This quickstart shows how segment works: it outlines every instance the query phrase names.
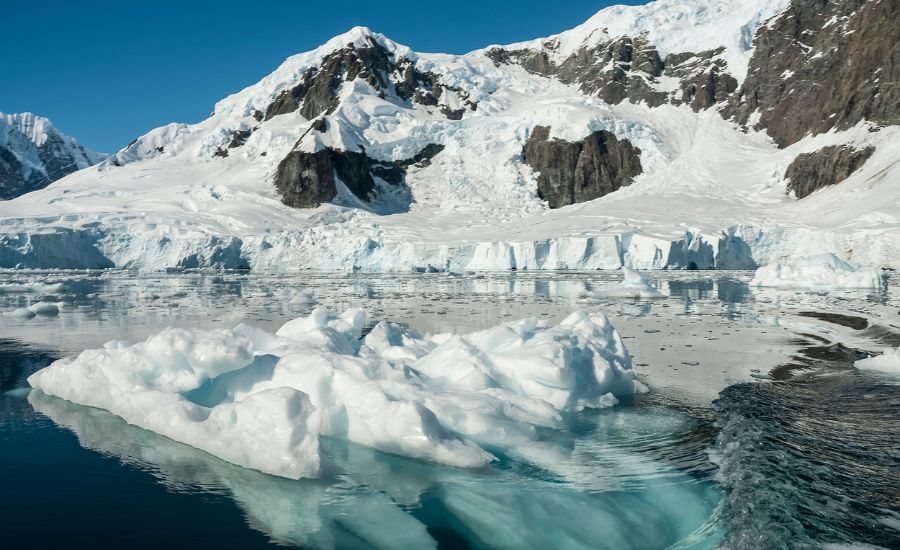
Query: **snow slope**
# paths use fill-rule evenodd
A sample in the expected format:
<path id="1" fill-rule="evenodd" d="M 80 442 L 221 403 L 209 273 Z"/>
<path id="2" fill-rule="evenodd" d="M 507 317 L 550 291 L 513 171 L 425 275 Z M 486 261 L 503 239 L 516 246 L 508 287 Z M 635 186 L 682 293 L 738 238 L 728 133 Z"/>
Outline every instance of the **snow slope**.
<path id="1" fill-rule="evenodd" d="M 218 102 L 212 117 L 196 125 L 174 124 L 153 130 L 99 165 L 78 172 L 40 191 L 0 204 L 0 267 L 120 267 L 151 270 L 178 267 L 252 268 L 258 270 L 373 270 L 638 269 L 716 268 L 746 269 L 821 253 L 833 253 L 857 265 L 900 268 L 900 134 L 897 126 L 874 132 L 867 122 L 845 131 L 816 135 L 780 150 L 765 134 L 743 131 L 713 109 L 695 112 L 685 105 L 609 104 L 554 79 L 536 75 L 515 64 L 495 64 L 482 49 L 465 55 L 421 54 L 359 26 L 313 51 L 291 57 L 262 81 Z M 784 8 L 785 1 L 737 0 L 661 0 L 644 6 L 607 8 L 576 29 L 553 37 L 509 47 L 546 49 L 561 57 L 603 36 L 647 32 L 661 52 L 726 47 L 722 56 L 738 78 L 745 72 L 753 30 Z M 361 78 L 343 83 L 324 132 L 310 130 L 314 122 L 295 112 L 262 119 L 265 108 L 333 52 L 351 46 L 361 48 L 376 45 L 422 72 L 438 75 L 445 88 L 440 105 L 454 109 L 475 102 L 457 121 L 444 116 L 439 109 L 381 93 Z M 639 147 L 643 171 L 630 186 L 592 201 L 552 210 L 538 197 L 535 173 L 521 161 L 524 142 L 537 124 L 552 127 L 552 136 L 574 142 L 597 130 L 607 130 Z M 409 196 L 384 194 L 368 205 L 343 190 L 332 204 L 299 210 L 283 205 L 272 183 L 280 161 L 293 150 L 360 149 L 379 162 L 408 159 L 432 142 L 445 147 L 427 166 L 412 166 L 405 176 Z M 864 166 L 843 182 L 798 201 L 786 194 L 785 169 L 798 154 L 815 151 L 834 143 L 876 148 Z M 242 147 L 228 148 L 236 132 L 250 131 Z"/>

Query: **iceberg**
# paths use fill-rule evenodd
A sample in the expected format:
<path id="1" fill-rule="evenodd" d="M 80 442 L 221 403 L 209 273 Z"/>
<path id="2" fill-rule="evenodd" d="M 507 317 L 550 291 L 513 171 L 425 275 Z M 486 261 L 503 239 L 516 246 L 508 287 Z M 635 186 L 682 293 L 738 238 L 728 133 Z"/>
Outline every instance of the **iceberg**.
<path id="1" fill-rule="evenodd" d="M 431 336 L 382 320 L 363 336 L 367 315 L 358 308 L 335 315 L 320 307 L 303 317 L 285 323 L 275 334 L 244 324 L 232 330 L 167 329 L 136 345 L 113 340 L 100 349 L 83 351 L 78 357 L 59 360 L 28 378 L 31 387 L 78 404 L 104 409 L 132 424 L 196 448 L 234 464 L 288 478 L 319 477 L 328 459 L 319 443 L 322 436 L 347 441 L 380 451 L 448 466 L 479 469 L 495 459 L 489 449 L 514 449 L 528 446 L 540 428 L 561 428 L 564 413 L 616 405 L 619 398 L 648 391 L 636 378 L 622 338 L 603 314 L 577 311 L 556 325 L 532 317 L 464 335 L 442 334 Z"/>
<path id="2" fill-rule="evenodd" d="M 805 257 L 792 264 L 776 263 L 759 268 L 749 286 L 758 287 L 832 289 L 879 289 L 883 284 L 883 273 L 881 269 L 869 269 L 852 265 L 832 254 L 828 253 L 809 257 Z"/>
<path id="3" fill-rule="evenodd" d="M 857 369 L 862 370 L 874 371 L 892 374 L 900 374 L 900 346 L 897 349 L 889 350 L 882 354 L 856 361 L 854 365 Z"/>
<path id="4" fill-rule="evenodd" d="M 656 298 L 663 297 L 663 294 L 651 285 L 649 280 L 640 273 L 632 269 L 623 266 L 621 270 L 623 274 L 623 280 L 619 283 L 610 288 L 601 290 L 598 294 L 610 297 L 637 298 Z"/>

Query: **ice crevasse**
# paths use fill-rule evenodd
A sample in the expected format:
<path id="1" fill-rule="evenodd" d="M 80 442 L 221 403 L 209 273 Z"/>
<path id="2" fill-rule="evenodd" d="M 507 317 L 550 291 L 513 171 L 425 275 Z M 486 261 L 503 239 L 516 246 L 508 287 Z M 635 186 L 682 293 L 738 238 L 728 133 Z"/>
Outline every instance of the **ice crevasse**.
<path id="1" fill-rule="evenodd" d="M 192 446 L 237 465 L 288 478 L 318 477 L 328 461 L 320 447 L 319 436 L 330 436 L 398 455 L 458 467 L 483 467 L 495 459 L 487 449 L 515 449 L 535 440 L 537 428 L 560 428 L 565 412 L 616 405 L 620 397 L 648 391 L 635 377 L 629 355 L 617 331 L 602 313 L 575 312 L 557 325 L 533 317 L 468 334 L 422 335 L 411 329 L 382 321 L 363 337 L 366 315 L 361 309 L 351 309 L 337 316 L 317 307 L 309 316 L 289 321 L 274 334 L 243 324 L 232 330 L 167 329 L 137 344 L 114 341 L 73 358 L 61 359 L 28 378 L 32 387 L 50 395 L 112 412 L 129 423 Z"/>

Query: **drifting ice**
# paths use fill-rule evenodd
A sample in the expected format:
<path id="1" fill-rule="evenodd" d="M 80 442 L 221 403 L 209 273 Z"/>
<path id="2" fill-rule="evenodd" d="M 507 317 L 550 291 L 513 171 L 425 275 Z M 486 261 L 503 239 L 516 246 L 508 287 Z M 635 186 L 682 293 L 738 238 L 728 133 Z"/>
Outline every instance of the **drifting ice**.
<path id="1" fill-rule="evenodd" d="M 603 290 L 599 293 L 605 296 L 616 297 L 653 298 L 663 297 L 663 295 L 651 285 L 648 279 L 638 272 L 627 267 L 622 267 L 622 272 L 624 277 L 622 282 L 610 288 Z"/>
<path id="2" fill-rule="evenodd" d="M 274 335 L 250 326 L 215 331 L 168 329 L 139 344 L 112 341 L 101 349 L 85 351 L 75 359 L 65 358 L 31 376 L 28 383 L 44 392 L 80 404 L 105 409 L 138 426 L 205 451 L 234 464 L 289 478 L 316 477 L 322 469 L 319 435 L 335 437 L 391 453 L 457 467 L 481 467 L 494 458 L 485 448 L 513 448 L 534 439 L 536 427 L 560 427 L 562 412 L 615 405 L 617 397 L 647 391 L 636 379 L 622 339 L 603 314 L 574 313 L 555 326 L 532 318 L 465 335 L 424 336 L 398 325 L 381 321 L 361 340 L 366 314 L 355 308 L 335 317 L 319 307 L 308 316 L 285 323 Z"/>
<path id="3" fill-rule="evenodd" d="M 851 265 L 832 254 L 823 254 L 804 258 L 791 265 L 778 263 L 759 268 L 749 286 L 762 287 L 835 289 L 864 288 L 881 288 L 883 277 L 881 269 L 867 269 Z"/>
<path id="4" fill-rule="evenodd" d="M 881 355 L 871 357 L 861 360 L 855 362 L 854 365 L 857 369 L 900 374 L 900 346 L 895 350 L 890 350 Z"/>

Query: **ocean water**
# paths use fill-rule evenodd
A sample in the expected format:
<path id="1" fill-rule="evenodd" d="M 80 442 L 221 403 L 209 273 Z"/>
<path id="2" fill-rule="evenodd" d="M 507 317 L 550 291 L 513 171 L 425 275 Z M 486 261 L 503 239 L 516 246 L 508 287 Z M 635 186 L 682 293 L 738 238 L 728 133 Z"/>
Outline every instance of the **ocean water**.
<path id="1" fill-rule="evenodd" d="M 604 297 L 601 290 L 619 280 L 616 273 L 390 274 L 314 274 L 271 276 L 244 273 L 0 272 L 0 512 L 4 547 L 137 547 L 185 546 L 249 548 L 277 545 L 311 548 L 691 548 L 900 547 L 900 378 L 855 371 L 852 360 L 888 345 L 900 345 L 900 297 L 892 282 L 880 292 L 789 292 L 749 289 L 749 272 L 658 273 L 650 276 L 666 298 L 643 300 Z M 289 319 L 309 313 L 316 303 L 338 310 L 356 305 L 368 310 L 370 325 L 386 319 L 429 332 L 477 330 L 530 315 L 559 320 L 576 309 L 603 310 L 624 336 L 641 378 L 652 392 L 608 409 L 570 415 L 563 430 L 541 433 L 533 447 L 502 454 L 488 470 L 470 471 L 436 466 L 333 440 L 323 442 L 333 466 L 323 479 L 292 481 L 247 470 L 129 424 L 106 412 L 28 391 L 26 377 L 54 360 L 115 339 L 139 341 L 166 327 L 232 327 L 243 321 L 272 331 Z M 42 299 L 63 304 L 59 314 L 24 320 L 8 313 Z M 23 293 L 25 283 L 62 284 Z"/>

